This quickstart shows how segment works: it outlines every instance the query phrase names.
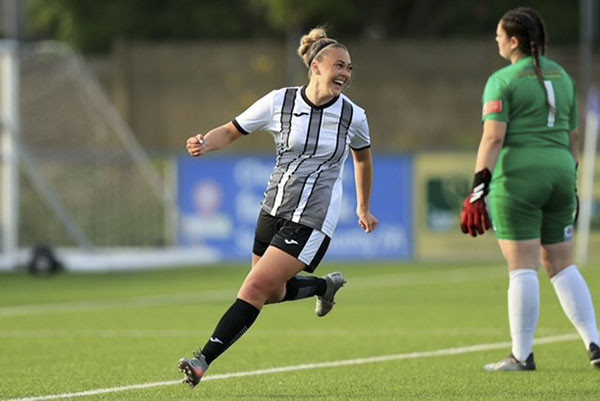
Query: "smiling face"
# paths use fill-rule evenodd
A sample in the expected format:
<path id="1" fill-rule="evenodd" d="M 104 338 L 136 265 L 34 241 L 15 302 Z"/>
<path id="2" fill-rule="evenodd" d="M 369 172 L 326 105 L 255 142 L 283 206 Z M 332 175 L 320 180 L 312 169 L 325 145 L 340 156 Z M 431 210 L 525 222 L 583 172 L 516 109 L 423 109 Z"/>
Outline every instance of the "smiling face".
<path id="1" fill-rule="evenodd" d="M 332 47 L 324 50 L 322 55 L 311 64 L 311 81 L 316 80 L 317 86 L 326 94 L 332 97 L 339 96 L 343 89 L 347 86 L 350 81 L 352 73 L 352 65 L 349 53 L 344 47 Z"/>

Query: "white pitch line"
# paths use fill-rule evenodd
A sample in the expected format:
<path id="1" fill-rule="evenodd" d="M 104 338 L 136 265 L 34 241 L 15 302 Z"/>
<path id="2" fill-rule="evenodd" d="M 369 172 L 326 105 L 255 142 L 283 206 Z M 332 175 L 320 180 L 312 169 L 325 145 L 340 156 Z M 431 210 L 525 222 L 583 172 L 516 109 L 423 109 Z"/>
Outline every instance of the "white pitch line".
<path id="1" fill-rule="evenodd" d="M 412 359 L 453 355 L 507 348 L 511 346 L 510 342 L 481 344 L 469 346 L 428 351 L 386 355 L 373 357 L 297 365 L 242 372 L 212 375 L 203 378 L 202 382 L 213 380 L 223 380 L 235 378 L 307 370 L 367 364 Z M 165 381 L 117 387 L 62 394 L 8 399 L 4 401 L 39 401 L 74 398 L 126 391 L 138 389 L 143 389 L 181 384 L 181 380 Z M 543 337 L 535 340 L 535 344 L 548 344 L 575 340 L 579 338 L 575 333 L 555 336 Z"/>

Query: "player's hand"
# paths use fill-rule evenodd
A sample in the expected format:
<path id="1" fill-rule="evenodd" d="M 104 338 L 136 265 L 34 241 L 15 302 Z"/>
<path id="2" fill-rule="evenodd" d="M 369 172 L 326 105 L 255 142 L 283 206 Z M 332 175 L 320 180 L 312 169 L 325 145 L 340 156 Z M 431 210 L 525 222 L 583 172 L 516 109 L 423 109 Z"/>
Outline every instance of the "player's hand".
<path id="1" fill-rule="evenodd" d="M 186 144 L 186 149 L 190 155 L 196 157 L 200 156 L 204 154 L 206 149 L 205 147 L 206 143 L 204 139 L 203 135 L 198 134 L 187 139 Z"/>
<path id="2" fill-rule="evenodd" d="M 484 197 L 471 202 L 471 194 L 465 200 L 463 204 L 463 209 L 461 215 L 461 229 L 464 234 L 469 234 L 473 237 L 484 234 L 484 232 L 490 228 L 490 221 L 487 212 Z"/>
<path id="3" fill-rule="evenodd" d="M 487 167 L 475 174 L 472 191 L 463 203 L 463 207 L 461 215 L 461 229 L 464 234 L 469 234 L 473 237 L 484 234 L 484 232 L 490 228 L 490 221 L 486 210 L 485 197 L 489 192 L 489 188 L 491 180 L 491 173 Z"/>
<path id="4" fill-rule="evenodd" d="M 377 226 L 379 222 L 377 218 L 369 211 L 364 212 L 358 212 L 357 214 L 359 218 L 358 225 L 367 233 L 373 232 Z"/>

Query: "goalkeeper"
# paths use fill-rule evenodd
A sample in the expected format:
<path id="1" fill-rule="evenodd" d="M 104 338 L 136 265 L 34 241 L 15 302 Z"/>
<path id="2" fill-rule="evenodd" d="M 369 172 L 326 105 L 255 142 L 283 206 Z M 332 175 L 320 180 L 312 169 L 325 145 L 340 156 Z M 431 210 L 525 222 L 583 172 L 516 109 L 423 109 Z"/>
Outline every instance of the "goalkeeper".
<path id="1" fill-rule="evenodd" d="M 576 219 L 576 170 L 578 154 L 578 123 L 577 96 L 574 82 L 561 66 L 545 57 L 546 29 L 538 13 L 529 8 L 520 7 L 507 12 L 497 25 L 496 38 L 500 55 L 512 64 L 499 70 L 488 79 L 483 96 L 483 133 L 477 155 L 473 190 L 464 202 L 461 218 L 461 231 L 475 237 L 491 227 L 485 201 L 488 192 L 493 226 L 509 270 L 508 304 L 512 351 L 508 357 L 484 367 L 488 371 L 515 371 L 534 370 L 533 341 L 539 316 L 540 300 L 537 269 L 541 259 L 564 311 L 577 330 L 587 349 L 592 366 L 600 367 L 599 341 L 594 308 L 588 286 L 573 261 L 573 226 Z"/>

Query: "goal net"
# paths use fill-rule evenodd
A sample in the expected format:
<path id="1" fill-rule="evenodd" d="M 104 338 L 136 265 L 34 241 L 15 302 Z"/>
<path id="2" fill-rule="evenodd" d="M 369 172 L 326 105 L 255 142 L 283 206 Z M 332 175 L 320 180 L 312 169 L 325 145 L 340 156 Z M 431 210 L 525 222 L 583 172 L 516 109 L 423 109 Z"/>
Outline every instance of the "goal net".
<path id="1" fill-rule="evenodd" d="M 19 48 L 18 54 L 17 121 L 5 124 L 5 128 L 13 127 L 13 149 L 18 156 L 18 178 L 16 187 L 18 203 L 11 208 L 18 213 L 18 222 L 15 235 L 3 224 L 3 236 L 16 236 L 17 249 L 28 249 L 41 244 L 56 249 L 57 257 L 67 268 L 73 270 L 112 269 L 202 263 L 215 257 L 207 249 L 178 249 L 173 246 L 176 218 L 175 206 L 170 189 L 165 187 L 159 168 L 159 163 L 153 163 L 141 148 L 130 130 L 117 114 L 84 61 L 68 47 L 56 42 L 43 42 Z M 3 253 L 11 253 L 9 242 L 5 241 Z M 3 170 L 7 169 L 7 157 L 3 157 Z M 27 257 L 19 251 L 20 264 Z M 3 87 L 12 83 L 2 82 Z"/>

